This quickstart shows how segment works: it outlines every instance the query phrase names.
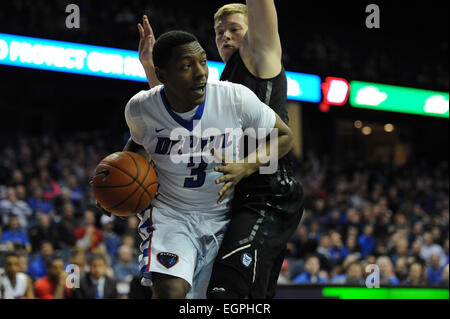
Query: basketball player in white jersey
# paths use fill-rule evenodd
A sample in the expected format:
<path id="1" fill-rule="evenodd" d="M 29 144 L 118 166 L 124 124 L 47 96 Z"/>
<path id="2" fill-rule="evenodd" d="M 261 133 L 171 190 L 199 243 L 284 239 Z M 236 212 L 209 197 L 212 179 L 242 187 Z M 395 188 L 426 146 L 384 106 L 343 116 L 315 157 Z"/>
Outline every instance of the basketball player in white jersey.
<path id="1" fill-rule="evenodd" d="M 238 155 L 236 146 L 226 133 L 231 130 L 266 129 L 265 139 L 269 132 L 277 132 L 276 138 L 268 144 L 263 151 L 270 151 L 271 156 L 281 157 L 288 153 L 292 146 L 291 132 L 282 120 L 250 90 L 242 85 L 225 82 L 208 82 L 208 67 L 206 63 L 206 53 L 193 35 L 182 31 L 170 31 L 158 38 L 152 50 L 156 76 L 162 84 L 147 91 L 138 92 L 127 104 L 124 115 L 132 136 L 123 150 L 138 153 L 153 160 L 160 185 L 157 195 L 149 209 L 139 214 L 141 221 L 138 229 L 142 237 L 140 265 L 145 281 L 152 280 L 155 298 L 205 298 L 213 263 L 228 222 L 229 201 L 234 185 L 244 178 L 268 164 L 256 156 L 254 161 L 228 162 L 212 161 L 208 158 L 209 152 L 202 149 L 207 145 L 217 148 L 230 145 L 233 157 Z M 196 149 L 196 153 L 185 152 L 186 145 Z M 272 154 L 272 143 L 278 146 Z"/>
<path id="2" fill-rule="evenodd" d="M 1 298 L 6 299 L 34 299 L 33 285 L 29 276 L 19 271 L 19 256 L 15 253 L 9 253 L 5 256 L 4 263 L 4 270 L 3 274 L 0 274 L 0 279 L 3 292 Z"/>
<path id="3" fill-rule="evenodd" d="M 286 250 L 286 244 L 293 234 L 303 215 L 303 189 L 301 183 L 296 179 L 292 161 L 286 156 L 279 161 L 277 171 L 270 175 L 255 173 L 243 179 L 236 185 L 230 214 L 231 218 L 212 272 L 208 297 L 213 299 L 274 298 L 276 292 L 277 282 Z M 216 45 L 222 59 L 226 64 L 220 79 L 241 84 L 252 90 L 258 98 L 274 110 L 286 124 L 289 124 L 287 101 L 287 80 L 281 57 L 282 50 L 278 28 L 278 19 L 274 0 L 246 0 L 246 5 L 239 3 L 230 3 L 220 8 L 214 16 L 214 26 Z M 147 76 L 150 87 L 160 84 L 155 75 L 151 52 L 155 40 L 148 18 L 144 16 L 143 25 L 138 24 L 140 36 L 139 49 L 139 57 Z"/>

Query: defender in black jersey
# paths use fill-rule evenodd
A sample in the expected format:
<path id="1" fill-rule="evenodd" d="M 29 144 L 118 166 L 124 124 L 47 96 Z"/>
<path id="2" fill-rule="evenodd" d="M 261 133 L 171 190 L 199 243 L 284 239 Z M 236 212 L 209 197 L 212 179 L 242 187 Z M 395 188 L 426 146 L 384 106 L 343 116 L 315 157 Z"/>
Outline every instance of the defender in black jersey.
<path id="1" fill-rule="evenodd" d="M 303 190 L 301 184 L 295 179 L 291 162 L 288 155 L 280 160 L 277 172 L 270 175 L 263 175 L 258 172 L 242 180 L 235 186 L 234 197 L 232 203 L 231 220 L 216 258 L 208 290 L 208 298 L 214 299 L 231 298 L 274 298 L 276 285 L 285 253 L 287 243 L 300 222 L 303 212 Z M 281 45 L 277 27 L 278 23 L 274 0 L 246 0 L 247 5 L 239 4 L 229 4 L 220 8 L 214 16 L 217 48 L 226 66 L 222 74 L 221 79 L 247 86 L 265 103 L 271 107 L 285 123 L 288 123 L 287 98 L 287 81 L 284 68 L 281 63 Z M 154 68 L 151 56 L 154 40 L 153 32 L 147 19 L 144 15 L 144 26 L 138 25 L 140 35 L 139 52 L 140 60 L 145 70 L 150 87 L 160 85 L 154 74 Z"/>
<path id="2" fill-rule="evenodd" d="M 258 172 L 242 180 L 236 185 L 232 205 L 231 220 L 217 256 L 208 288 L 208 298 L 218 299 L 223 298 L 274 298 L 277 281 L 285 255 L 286 245 L 300 222 L 303 212 L 303 192 L 301 184 L 295 179 L 291 162 L 287 156 L 280 160 L 277 172 L 270 175 L 263 175 Z M 287 80 L 284 68 L 281 63 L 281 45 L 278 37 L 276 12 L 273 0 L 247 0 L 247 6 L 239 4 L 225 5 L 215 14 L 216 43 L 222 58 L 227 63 L 220 79 L 247 86 L 264 102 L 272 108 L 285 123 L 289 123 L 287 107 Z"/>

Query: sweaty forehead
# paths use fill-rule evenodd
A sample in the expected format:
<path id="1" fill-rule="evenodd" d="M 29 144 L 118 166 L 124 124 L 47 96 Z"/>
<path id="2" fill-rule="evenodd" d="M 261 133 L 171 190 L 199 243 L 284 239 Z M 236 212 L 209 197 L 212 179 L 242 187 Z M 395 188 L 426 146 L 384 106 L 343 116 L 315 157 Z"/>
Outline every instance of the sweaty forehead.
<path id="1" fill-rule="evenodd" d="M 184 59 L 184 58 L 197 57 L 202 55 L 206 53 L 205 52 L 201 45 L 198 42 L 194 41 L 196 42 L 192 42 L 185 44 L 181 45 L 173 49 L 172 57 L 177 60 Z"/>

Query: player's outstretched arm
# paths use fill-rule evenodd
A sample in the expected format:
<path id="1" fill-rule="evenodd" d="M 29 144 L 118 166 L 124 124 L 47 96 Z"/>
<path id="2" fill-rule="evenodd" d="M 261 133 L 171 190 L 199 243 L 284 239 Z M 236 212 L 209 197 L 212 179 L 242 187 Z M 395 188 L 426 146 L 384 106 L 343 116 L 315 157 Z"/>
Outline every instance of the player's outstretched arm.
<path id="1" fill-rule="evenodd" d="M 138 48 L 140 61 L 145 71 L 146 75 L 150 88 L 152 88 L 161 84 L 158 80 L 156 76 L 153 61 L 152 55 L 153 47 L 155 43 L 155 37 L 147 16 L 145 14 L 143 17 L 143 25 L 139 24 L 137 25 L 140 36 L 139 46 Z"/>
<path id="2" fill-rule="evenodd" d="M 262 77 L 272 77 L 278 75 L 281 69 L 281 62 L 282 50 L 281 43 L 278 31 L 278 19 L 274 0 L 246 0 L 248 11 L 248 30 L 245 36 L 240 50 L 242 55 L 248 57 L 257 73 Z"/>

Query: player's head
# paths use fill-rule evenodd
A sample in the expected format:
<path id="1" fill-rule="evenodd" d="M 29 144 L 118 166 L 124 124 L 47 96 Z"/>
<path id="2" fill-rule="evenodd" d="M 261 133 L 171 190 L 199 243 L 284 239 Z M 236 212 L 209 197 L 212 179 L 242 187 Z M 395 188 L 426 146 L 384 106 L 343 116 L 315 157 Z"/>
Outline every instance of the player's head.
<path id="1" fill-rule="evenodd" d="M 170 31 L 160 36 L 155 43 L 153 50 L 153 59 L 155 67 L 155 71 L 159 81 L 164 84 L 166 94 L 171 96 L 173 100 L 182 101 L 186 107 L 191 107 L 203 103 L 205 96 L 205 89 L 208 76 L 208 70 L 206 53 L 194 35 L 183 31 Z"/>
<path id="2" fill-rule="evenodd" d="M 18 254 L 14 253 L 15 252 L 11 252 L 7 254 L 6 255 L 4 259 L 4 268 L 5 272 L 9 277 L 13 276 L 18 272 L 20 271 L 19 257 Z"/>
<path id="3" fill-rule="evenodd" d="M 245 35 L 248 29 L 248 10 L 246 5 L 238 3 L 234 3 L 225 5 L 218 10 L 214 16 L 214 23 L 216 46 L 223 61 L 227 62 L 232 55 L 238 50 Z"/>

